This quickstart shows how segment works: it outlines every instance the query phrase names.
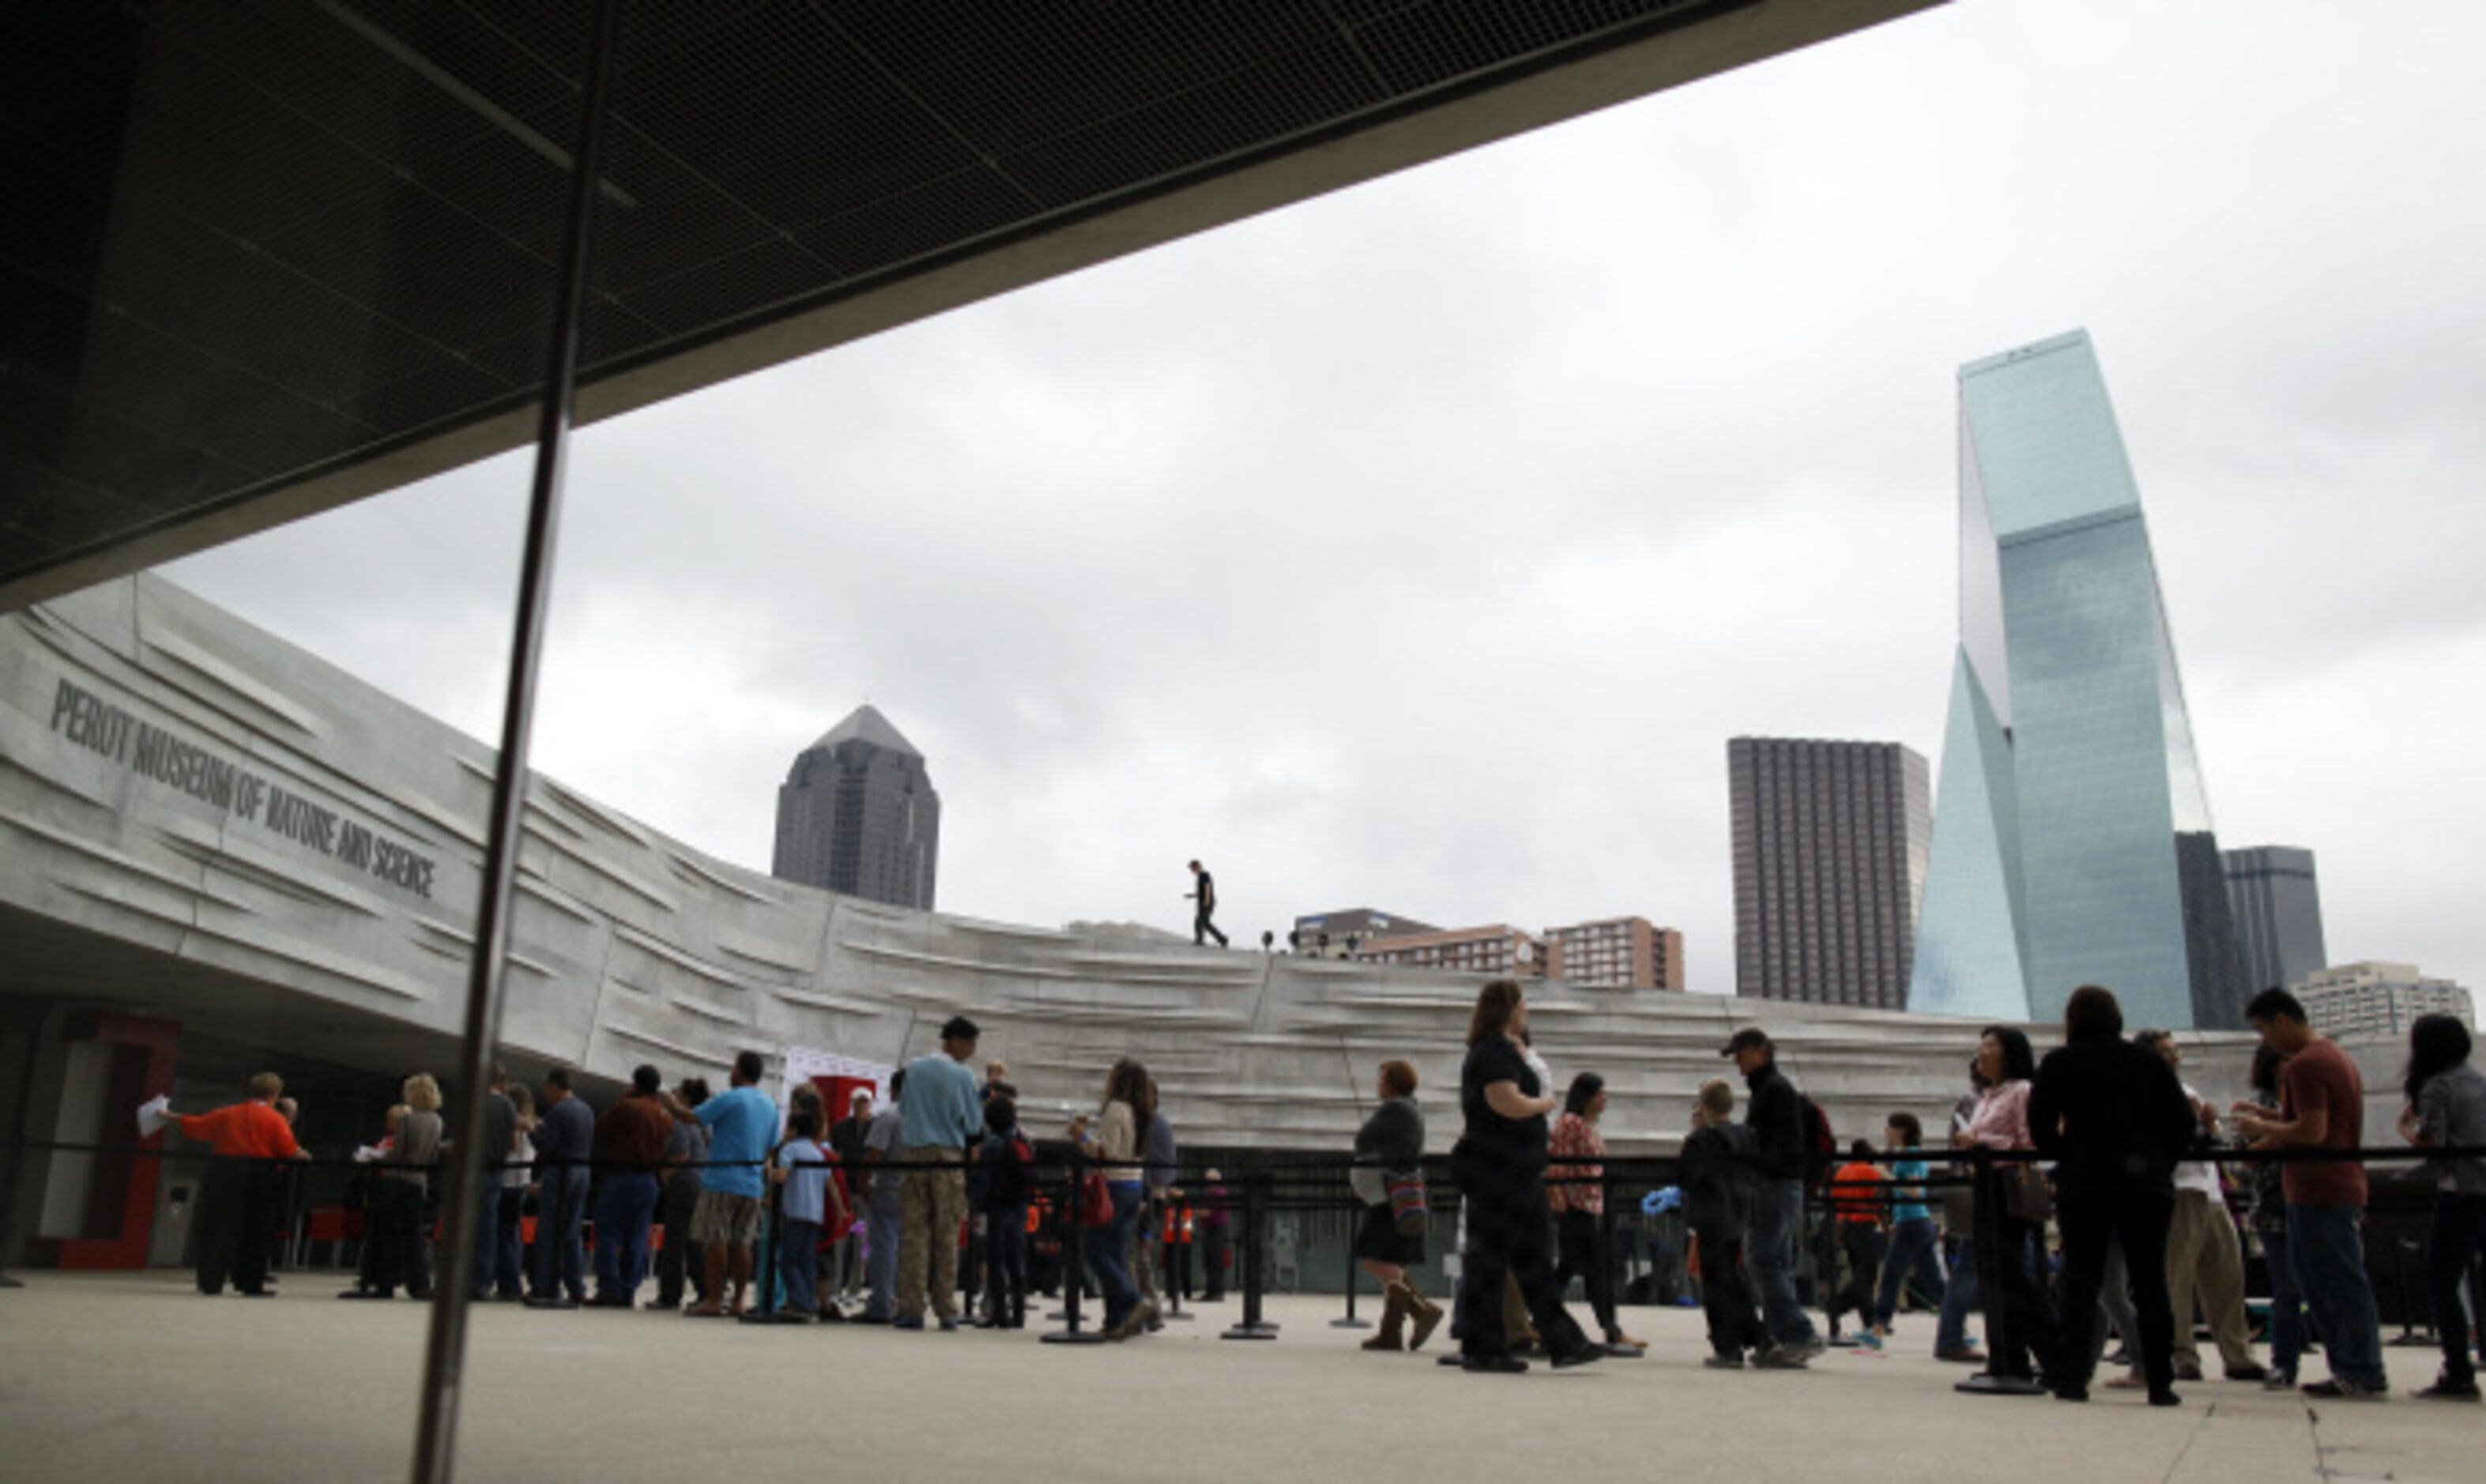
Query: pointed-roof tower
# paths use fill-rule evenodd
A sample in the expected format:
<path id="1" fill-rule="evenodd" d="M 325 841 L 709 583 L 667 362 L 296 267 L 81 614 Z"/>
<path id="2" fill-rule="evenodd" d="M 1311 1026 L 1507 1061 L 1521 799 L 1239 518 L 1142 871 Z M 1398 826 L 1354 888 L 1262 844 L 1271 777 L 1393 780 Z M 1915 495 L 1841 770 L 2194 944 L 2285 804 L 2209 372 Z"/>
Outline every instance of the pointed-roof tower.
<path id="1" fill-rule="evenodd" d="M 874 705 L 862 704 L 797 756 L 780 791 L 772 874 L 783 879 L 894 905 L 929 910 L 933 907 L 940 806 L 923 756 Z"/>

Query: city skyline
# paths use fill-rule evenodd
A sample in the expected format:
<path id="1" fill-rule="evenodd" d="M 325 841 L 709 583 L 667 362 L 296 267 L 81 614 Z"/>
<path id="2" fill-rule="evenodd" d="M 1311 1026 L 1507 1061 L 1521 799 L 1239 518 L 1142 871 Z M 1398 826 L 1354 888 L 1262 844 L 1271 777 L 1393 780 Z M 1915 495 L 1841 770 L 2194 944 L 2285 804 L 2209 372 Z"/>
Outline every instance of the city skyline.
<path id="1" fill-rule="evenodd" d="M 2127 441 L 2150 473 L 2151 523 L 2224 838 L 2295 840 L 2320 851 L 2333 955 L 2417 962 L 2486 982 L 2486 932 L 2467 921 L 2486 804 L 2464 757 L 2486 704 L 2457 678 L 2486 667 L 2486 627 L 2462 560 L 2486 544 L 2486 510 L 2469 497 L 2486 450 L 2467 391 L 2486 381 L 2486 318 L 2468 265 L 2486 253 L 2486 211 L 2439 182 L 2474 173 L 2486 108 L 2453 60 L 2486 41 L 2474 8 L 2413 7 L 2388 37 L 2333 13 L 2257 17 L 2253 67 L 2204 74 L 2195 59 L 2230 40 L 2214 15 L 1999 3 L 1948 9 L 1147 253 L 583 431 L 576 448 L 536 751 L 539 765 L 725 859 L 766 866 L 774 782 L 832 700 L 874 696 L 942 765 L 945 908 L 1002 921 L 1136 920 L 1184 929 L 1187 858 L 1211 864 L 1237 941 L 1284 926 L 1299 905 L 1382 891 L 1439 921 L 1549 922 L 1659 905 L 1685 933 L 1693 989 L 1731 984 L 1732 869 L 1716 748 L 1737 733 L 1887 738 L 1937 754 L 1952 619 L 1951 370 L 1983 350 L 2081 322 L 2112 345 Z M 177 565 L 169 575 L 481 736 L 493 733 L 525 467 L 503 458 Z"/>

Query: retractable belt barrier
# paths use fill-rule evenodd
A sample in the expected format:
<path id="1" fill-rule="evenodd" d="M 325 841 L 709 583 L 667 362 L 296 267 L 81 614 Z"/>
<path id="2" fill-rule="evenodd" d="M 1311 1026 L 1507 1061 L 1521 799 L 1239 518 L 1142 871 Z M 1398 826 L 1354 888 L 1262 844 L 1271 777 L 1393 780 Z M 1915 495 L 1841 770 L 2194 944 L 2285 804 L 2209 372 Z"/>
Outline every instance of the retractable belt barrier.
<path id="1" fill-rule="evenodd" d="M 1240 1319 L 1220 1336 L 1231 1340 L 1274 1340 L 1281 1327 L 1266 1317 L 1265 1228 L 1276 1214 L 1356 1214 L 1367 1207 L 1346 1183 L 1358 1168 L 1407 1172 L 1372 1157 L 1273 1151 L 1220 1156 L 1221 1180 L 1211 1187 L 1203 1164 L 1177 1165 L 1169 1189 L 1179 1189 L 1183 1205 L 1239 1220 Z M 1973 1190 L 1979 1252 L 1994 1252 L 2002 1240 L 2004 1171 L 2012 1167 L 2055 1162 L 2036 1150 L 1969 1146 L 1877 1151 L 1877 1162 L 1906 1160 L 1966 1168 L 1966 1172 L 1872 1181 L 1839 1180 L 1835 1201 L 1888 1210 L 1900 1191 Z M 1038 1154 L 1036 1170 L 1054 1176 L 1051 1217 L 1061 1249 L 1063 1328 L 1040 1335 L 1048 1343 L 1095 1343 L 1109 1337 L 1083 1325 L 1081 1303 L 1085 1279 L 1081 1186 L 1091 1172 L 1164 1173 L 1165 1166 L 1138 1158 L 1109 1161 L 1079 1155 Z M 2231 1165 L 2344 1163 L 2405 1165 L 2442 1159 L 2486 1159 L 2486 1145 L 2425 1147 L 2247 1149 L 2208 1146 L 2186 1152 L 2187 1161 Z M 436 1173 L 443 1165 L 330 1158 L 269 1160 L 135 1144 L 17 1140 L 12 1148 L 203 1163 L 224 1160 L 295 1168 Z M 1548 1188 L 1615 1190 L 1674 1182 L 1682 1167 L 1679 1155 L 1612 1155 L 1565 1159 Z M 770 1159 L 662 1162 L 578 1160 L 539 1157 L 531 1162 L 485 1161 L 484 1172 L 578 1168 L 642 1173 L 768 1166 Z M 2014 1343 L 2013 1320 L 1998 1282 L 1980 1282 L 1979 1301 L 1992 1353 L 2003 1354 Z M 1766 1161 L 1756 1154 L 1727 1151 L 1732 1161 L 1809 1173 L 1854 1162 L 1852 1156 L 1809 1149 Z M 968 1172 L 956 1160 L 900 1156 L 833 1168 L 873 1176 L 918 1169 Z M 1988 1373 L 1959 1384 L 1963 1391 L 2014 1394 L 2037 1389 L 2032 1382 Z M 1418 1169 L 1429 1186 L 1456 1190 L 1447 1155 L 1423 1159 Z M 1604 1201 L 1601 1221 L 1610 1252 L 1616 1203 Z M 2368 1205 L 2389 1210 L 2398 1203 L 2382 1191 Z M 1353 1319 L 1351 1264 L 1348 1318 Z"/>

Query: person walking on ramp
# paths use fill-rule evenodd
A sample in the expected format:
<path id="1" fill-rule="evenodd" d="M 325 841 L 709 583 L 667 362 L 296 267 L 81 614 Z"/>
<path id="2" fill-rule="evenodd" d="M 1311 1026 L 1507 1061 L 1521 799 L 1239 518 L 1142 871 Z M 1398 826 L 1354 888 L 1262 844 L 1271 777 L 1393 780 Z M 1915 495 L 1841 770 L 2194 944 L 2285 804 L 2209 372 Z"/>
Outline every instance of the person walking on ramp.
<path id="1" fill-rule="evenodd" d="M 1206 939 L 1213 936 L 1221 948 L 1229 947 L 1228 938 L 1212 921 L 1216 898 L 1213 877 L 1196 858 L 1187 864 L 1196 880 L 1196 890 L 1185 896 L 1195 901 L 1195 946 L 1203 946 Z"/>

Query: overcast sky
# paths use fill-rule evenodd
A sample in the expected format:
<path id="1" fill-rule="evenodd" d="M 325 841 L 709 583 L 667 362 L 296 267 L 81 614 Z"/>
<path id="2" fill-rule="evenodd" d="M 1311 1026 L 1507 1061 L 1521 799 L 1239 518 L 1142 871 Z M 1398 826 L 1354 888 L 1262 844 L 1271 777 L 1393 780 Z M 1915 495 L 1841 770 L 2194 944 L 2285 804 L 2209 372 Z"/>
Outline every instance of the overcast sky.
<path id="1" fill-rule="evenodd" d="M 795 753 L 868 698 L 925 753 L 944 806 L 940 906 L 1003 921 L 1131 920 L 1187 926 L 1185 859 L 1207 860 L 1237 941 L 1309 911 L 1367 904 L 1443 923 L 1550 924 L 1633 912 L 1683 929 L 1694 988 L 1733 987 L 1726 740 L 1740 733 L 1900 740 L 1937 761 L 1955 634 L 1956 366 L 2079 325 L 2092 331 L 2140 481 L 2222 844 L 2296 843 L 2317 851 L 2332 960 L 2389 958 L 2486 984 L 2486 5 L 1974 0 L 1050 283 L 589 429 L 576 447 L 536 757 L 541 769 L 706 851 L 765 870 L 777 787 Z M 495 735 L 527 462 L 513 454 L 174 565 L 172 577 L 483 737 Z"/>

